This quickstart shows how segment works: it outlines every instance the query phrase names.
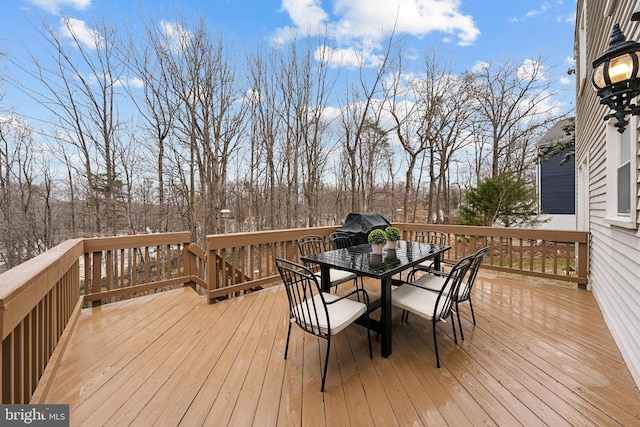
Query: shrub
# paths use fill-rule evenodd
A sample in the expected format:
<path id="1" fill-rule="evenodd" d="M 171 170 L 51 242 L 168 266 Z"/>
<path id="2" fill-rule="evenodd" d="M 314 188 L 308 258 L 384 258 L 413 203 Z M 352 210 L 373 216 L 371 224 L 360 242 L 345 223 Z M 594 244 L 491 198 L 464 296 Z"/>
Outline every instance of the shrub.
<path id="1" fill-rule="evenodd" d="M 390 226 L 386 228 L 385 233 L 389 241 L 396 241 L 400 240 L 401 236 L 401 232 L 398 228 Z"/>
<path id="2" fill-rule="evenodd" d="M 387 236 L 384 230 L 380 229 L 373 229 L 368 235 L 368 242 L 371 244 L 385 244 L 387 241 Z"/>

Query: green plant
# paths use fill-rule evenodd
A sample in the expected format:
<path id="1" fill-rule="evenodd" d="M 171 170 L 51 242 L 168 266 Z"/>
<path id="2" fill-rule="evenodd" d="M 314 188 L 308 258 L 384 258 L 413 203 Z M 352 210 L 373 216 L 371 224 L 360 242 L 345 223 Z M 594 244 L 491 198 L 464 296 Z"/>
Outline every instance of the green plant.
<path id="1" fill-rule="evenodd" d="M 388 241 L 387 236 L 384 230 L 380 229 L 373 229 L 368 235 L 368 242 L 371 244 L 378 244 L 383 245 Z"/>
<path id="2" fill-rule="evenodd" d="M 395 227 L 391 226 L 386 228 L 385 233 L 389 241 L 397 241 L 401 239 L 401 230 Z"/>

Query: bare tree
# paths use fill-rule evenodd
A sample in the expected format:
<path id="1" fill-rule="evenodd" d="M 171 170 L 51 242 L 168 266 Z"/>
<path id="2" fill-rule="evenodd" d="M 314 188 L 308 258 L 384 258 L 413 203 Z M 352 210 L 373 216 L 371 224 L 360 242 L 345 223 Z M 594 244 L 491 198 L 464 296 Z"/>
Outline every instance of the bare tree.
<path id="1" fill-rule="evenodd" d="M 482 133 L 482 142 L 490 146 L 491 177 L 495 179 L 500 172 L 509 171 L 521 176 L 522 168 L 531 163 L 523 160 L 522 155 L 528 151 L 526 146 L 531 144 L 533 134 L 539 133 L 548 127 L 551 122 L 557 120 L 553 100 L 555 93 L 552 89 L 552 81 L 546 78 L 542 61 L 539 57 L 537 60 L 528 60 L 523 63 L 508 61 L 501 63 L 487 63 L 470 74 L 475 81 L 471 94 L 474 99 L 474 116 L 481 124 L 474 129 Z"/>
<path id="2" fill-rule="evenodd" d="M 4 250 L 0 250 L 0 259 L 7 268 L 11 268 L 43 252 L 54 245 L 54 230 L 52 204 L 52 180 L 50 170 L 45 160 L 38 161 L 38 154 L 34 146 L 33 132 L 29 125 L 14 115 L 0 117 L 0 242 Z"/>
<path id="3" fill-rule="evenodd" d="M 248 57 L 250 97 L 250 119 L 252 123 L 250 131 L 251 165 L 251 181 L 250 185 L 253 193 L 251 207 L 256 221 L 257 229 L 274 228 L 277 214 L 277 202 L 276 189 L 277 185 L 276 172 L 276 149 L 280 123 L 278 119 L 276 96 L 277 90 L 276 68 L 277 62 L 274 51 L 259 49 Z"/>
<path id="4" fill-rule="evenodd" d="M 349 170 L 351 210 L 358 211 L 364 208 L 363 194 L 358 192 L 364 185 L 358 171 L 363 169 L 361 154 L 364 135 L 372 123 L 379 125 L 383 104 L 383 96 L 381 92 L 382 81 L 399 57 L 393 34 L 388 37 L 383 53 L 375 57 L 377 60 L 373 68 L 369 62 L 370 58 L 363 53 L 358 57 L 359 63 L 359 79 L 357 84 L 348 84 L 345 96 L 342 100 L 340 120 L 343 132 L 343 143 Z"/>
<path id="5" fill-rule="evenodd" d="M 116 165 L 114 155 L 119 139 L 119 132 L 125 123 L 119 118 L 118 107 L 123 71 L 123 59 L 117 55 L 117 30 L 103 22 L 87 32 L 78 26 L 78 21 L 68 18 L 62 20 L 61 28 L 55 28 L 44 22 L 41 31 L 42 40 L 55 66 L 51 68 L 36 55 L 31 53 L 32 66 L 21 65 L 23 70 L 42 84 L 43 90 L 23 86 L 24 91 L 32 96 L 49 110 L 58 123 L 58 138 L 76 149 L 76 153 L 82 160 L 88 200 L 93 210 L 94 230 L 99 233 L 107 231 L 113 233 L 116 228 L 117 187 Z"/>
<path id="6" fill-rule="evenodd" d="M 127 63 L 134 77 L 130 79 L 128 87 L 131 98 L 135 103 L 143 120 L 146 124 L 145 129 L 151 137 L 151 144 L 145 144 L 149 150 L 156 153 L 155 167 L 156 171 L 158 202 L 158 219 L 163 230 L 169 229 L 170 218 L 166 198 L 165 169 L 167 142 L 172 135 L 175 120 L 182 101 L 171 88 L 171 68 L 167 66 L 168 49 L 170 45 L 165 26 L 154 23 L 147 23 L 145 37 L 139 37 L 135 34 L 129 34 L 128 50 L 130 59 Z M 136 84 L 130 84 L 139 82 L 143 83 L 141 88 Z M 149 181 L 145 177 L 144 188 Z"/>
<path id="7" fill-rule="evenodd" d="M 331 60 L 331 50 L 326 47 L 327 38 L 319 39 L 319 45 L 314 49 L 311 38 L 307 37 L 307 43 L 300 47 L 295 36 L 289 44 L 289 50 L 281 50 L 277 72 L 278 80 L 278 111 L 283 131 L 282 161 L 280 165 L 288 174 L 282 185 L 288 192 L 284 215 L 290 221 L 284 226 L 289 227 L 300 225 L 316 226 L 321 209 L 320 202 L 322 179 L 326 169 L 329 148 L 325 138 L 327 124 L 322 116 L 327 104 L 338 73 L 329 78 L 329 64 Z M 300 211 L 298 188 L 302 190 L 303 209 Z M 301 225 L 295 219 L 305 217 L 306 221 Z"/>
<path id="8" fill-rule="evenodd" d="M 171 145 L 176 152 L 173 157 L 178 163 L 172 166 L 179 169 L 188 165 L 188 173 L 177 176 L 187 180 L 181 185 L 188 193 L 185 215 L 195 240 L 202 242 L 205 234 L 218 232 L 221 228 L 220 210 L 226 206 L 227 169 L 231 159 L 235 154 L 244 131 L 243 127 L 246 111 L 243 101 L 243 95 L 238 82 L 242 80 L 233 60 L 233 48 L 222 34 L 214 41 L 203 19 L 191 29 L 184 20 L 177 24 L 163 23 L 164 28 L 159 46 L 164 46 L 163 66 L 167 68 L 170 90 L 180 102 L 173 124 L 178 144 Z"/>

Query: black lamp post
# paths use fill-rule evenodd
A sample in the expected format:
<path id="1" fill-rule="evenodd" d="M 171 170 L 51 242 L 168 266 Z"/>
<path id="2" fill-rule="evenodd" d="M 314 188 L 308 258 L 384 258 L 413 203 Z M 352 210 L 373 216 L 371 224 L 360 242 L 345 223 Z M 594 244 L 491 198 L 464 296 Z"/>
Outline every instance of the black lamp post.
<path id="1" fill-rule="evenodd" d="M 609 46 L 600 56 L 593 61 L 592 85 L 601 99 L 600 103 L 608 106 L 613 112 L 605 116 L 604 121 L 614 117 L 618 120 L 614 126 L 618 128 L 618 132 L 623 133 L 628 124 L 627 115 L 640 115 L 640 107 L 632 103 L 633 99 L 640 94 L 640 43 L 628 41 L 620 29 L 619 24 L 615 24 L 612 30 Z"/>

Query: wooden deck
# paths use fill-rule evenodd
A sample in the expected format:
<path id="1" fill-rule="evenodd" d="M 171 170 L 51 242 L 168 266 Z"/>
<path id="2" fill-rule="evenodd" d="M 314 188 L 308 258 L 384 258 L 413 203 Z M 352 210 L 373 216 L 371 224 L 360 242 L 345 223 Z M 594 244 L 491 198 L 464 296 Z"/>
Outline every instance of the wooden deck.
<path id="1" fill-rule="evenodd" d="M 387 359 L 380 357 L 380 344 L 374 341 L 374 359 L 368 358 L 365 329 L 354 325 L 336 337 L 329 363 L 325 394 L 320 393 L 321 361 L 326 344 L 294 328 L 287 362 L 283 358 L 287 327 L 287 301 L 282 286 L 208 306 L 190 287 L 84 310 L 70 341 L 44 402 L 70 404 L 71 425 L 160 425 L 169 426 L 232 425 L 237 426 L 392 425 L 520 425 L 583 426 L 640 425 L 640 394 L 625 366 L 590 292 L 480 274 L 473 294 L 477 326 L 471 324 L 467 304 L 462 310 L 465 341 L 454 346 L 450 324 L 438 325 L 442 369 L 436 369 L 430 326 L 413 315 L 408 324 L 400 325 L 400 311 L 394 313 L 393 354 Z M 374 290 L 375 281 L 366 285 Z"/>

